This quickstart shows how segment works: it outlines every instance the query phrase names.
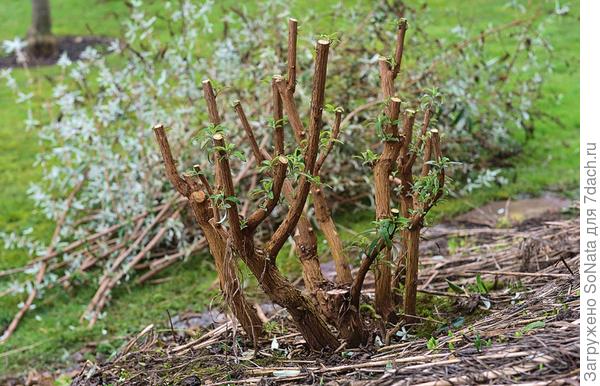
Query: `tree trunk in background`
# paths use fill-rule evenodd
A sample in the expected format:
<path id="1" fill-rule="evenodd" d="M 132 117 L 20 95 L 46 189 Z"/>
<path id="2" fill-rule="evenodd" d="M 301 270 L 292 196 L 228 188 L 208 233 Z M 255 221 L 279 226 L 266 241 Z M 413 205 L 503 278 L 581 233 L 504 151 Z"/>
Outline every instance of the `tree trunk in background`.
<path id="1" fill-rule="evenodd" d="M 52 35 L 51 28 L 51 17 L 49 0 L 32 0 L 32 23 L 28 35 L 28 51 L 31 56 L 37 58 L 45 58 L 54 56 L 57 51 L 57 39 Z"/>

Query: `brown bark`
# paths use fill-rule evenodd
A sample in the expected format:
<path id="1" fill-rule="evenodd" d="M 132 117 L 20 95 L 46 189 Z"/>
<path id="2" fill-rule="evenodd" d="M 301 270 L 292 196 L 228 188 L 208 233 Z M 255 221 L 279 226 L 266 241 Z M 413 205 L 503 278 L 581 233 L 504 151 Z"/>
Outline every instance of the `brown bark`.
<path id="1" fill-rule="evenodd" d="M 312 188 L 312 195 L 313 203 L 315 210 L 315 218 L 328 244 L 328 248 L 330 249 L 335 266 L 336 272 L 336 282 L 341 285 L 350 284 L 352 280 L 351 271 L 345 254 L 343 250 L 343 245 L 335 224 L 332 218 L 324 195 L 322 190 L 318 188 Z"/>
<path id="2" fill-rule="evenodd" d="M 416 316 L 416 301 L 418 277 L 419 242 L 421 227 L 416 225 L 414 228 L 406 232 L 407 241 L 406 268 L 405 286 L 404 297 L 404 314 L 407 315 L 405 320 L 409 323 L 413 323 L 416 319 L 409 316 Z"/>
<path id="3" fill-rule="evenodd" d="M 287 88 L 292 95 L 294 94 L 296 85 L 296 69 L 297 55 L 296 51 L 297 43 L 297 24 L 298 24 L 296 19 L 290 18 L 288 21 L 288 46 L 287 69 Z"/>
<path id="4" fill-rule="evenodd" d="M 257 338 L 262 334 L 262 326 L 254 308 L 247 302 L 237 275 L 235 260 L 231 254 L 226 255 L 227 250 L 223 230 L 215 228 L 215 221 L 218 221 L 218 217 L 211 219 L 212 214 L 209 208 L 209 200 L 204 192 L 199 191 L 191 179 L 185 180 L 179 176 L 163 125 L 157 125 L 154 129 L 160 148 L 168 178 L 180 193 L 188 198 L 193 213 L 205 236 L 214 259 L 217 273 L 223 294 L 234 315 L 238 320 L 248 335 L 256 343 Z M 220 168 L 227 170 L 229 178 L 225 178 L 229 193 L 234 189 L 229 168 L 228 163 Z M 223 139 L 220 134 L 213 138 L 217 145 L 223 145 Z M 211 189 L 207 181 L 202 181 L 206 188 Z M 239 218 L 237 218 L 237 209 L 233 204 L 236 214 L 237 223 L 239 228 Z M 220 156 L 217 161 L 223 161 Z M 198 173 L 199 166 L 195 169 Z M 169 209 L 166 205 L 164 210 Z"/>
<path id="5" fill-rule="evenodd" d="M 215 128 L 221 124 L 221 120 L 219 114 L 216 101 L 216 96 L 210 80 L 207 79 L 202 81 L 203 92 L 207 107 L 210 122 Z M 214 190 L 218 192 L 222 189 L 222 184 L 220 170 L 219 168 L 215 168 L 215 186 Z M 219 163 L 217 159 L 218 155 L 215 152 L 214 157 L 215 165 Z"/>
<path id="6" fill-rule="evenodd" d="M 332 350 L 338 347 L 339 343 L 337 339 L 329 329 L 313 303 L 288 281 L 282 275 L 276 266 L 268 261 L 257 256 L 246 256 L 244 260 L 254 275 L 258 280 L 261 287 L 270 299 L 281 306 L 287 309 L 295 324 L 309 346 L 314 350 Z M 250 246 L 245 249 L 250 250 L 254 248 Z M 247 243 L 251 243 L 251 239 L 247 239 Z"/>
<path id="7" fill-rule="evenodd" d="M 203 192 L 197 191 L 192 193 L 189 199 L 190 206 L 195 218 L 199 225 L 208 243 L 211 254 L 213 256 L 218 277 L 222 293 L 227 304 L 231 308 L 234 315 L 239 321 L 247 335 L 252 338 L 255 344 L 263 332 L 262 327 L 262 323 L 253 306 L 247 301 L 240 283 L 237 277 L 237 266 L 234 258 L 231 253 L 231 248 L 227 248 L 226 242 L 215 228 L 209 220 L 210 216 L 210 211 L 207 196 Z"/>
<path id="8" fill-rule="evenodd" d="M 317 43 L 317 49 L 313 82 L 309 124 L 309 134 L 308 143 L 304 152 L 305 169 L 305 173 L 312 174 L 314 170 L 318 149 L 322 113 L 324 102 L 324 96 L 327 68 L 327 61 L 330 42 L 326 40 L 319 40 Z M 296 192 L 296 196 L 285 218 L 273 235 L 266 248 L 266 253 L 269 258 L 274 258 L 280 250 L 287 238 L 296 226 L 301 215 L 309 192 L 311 183 L 304 175 L 300 179 Z M 291 122 L 291 117 L 295 116 L 299 124 L 299 119 L 293 98 L 285 88 L 282 81 L 276 81 L 277 86 L 282 97 L 285 109 Z"/>
<path id="9" fill-rule="evenodd" d="M 403 55 L 405 34 L 408 27 L 407 19 L 401 18 L 398 24 L 398 28 L 396 46 L 394 56 L 394 65 L 392 74 L 394 79 L 396 78 L 400 70 Z"/>
<path id="10" fill-rule="evenodd" d="M 31 56 L 41 58 L 53 57 L 57 52 L 58 48 L 57 40 L 53 35 L 51 31 L 51 16 L 49 0 L 32 0 L 32 23 L 28 33 L 28 51 Z"/>
<path id="11" fill-rule="evenodd" d="M 384 132 L 388 139 L 384 144 L 383 150 L 373 169 L 374 176 L 376 220 L 381 220 L 391 217 L 391 208 L 390 204 L 391 194 L 391 187 L 389 181 L 389 177 L 401 146 L 400 138 L 398 132 L 397 122 L 399 114 L 400 103 L 400 99 L 396 98 L 391 98 L 388 108 L 387 118 L 389 119 L 389 123 L 385 125 Z M 391 267 L 392 261 L 391 248 L 386 248 L 384 252 L 384 256 L 377 264 L 375 274 L 375 309 L 382 318 L 387 321 L 392 314 L 394 308 L 391 290 Z"/>
<path id="12" fill-rule="evenodd" d="M 233 102 L 233 107 L 236 112 L 248 139 L 250 143 L 253 153 L 257 159 L 257 163 L 260 163 L 262 161 L 261 156 L 261 152 L 258 144 L 255 137 L 252 129 L 249 123 L 240 101 L 238 100 Z"/>
<path id="13" fill-rule="evenodd" d="M 253 232 L 268 216 L 273 210 L 279 201 L 280 195 L 286 175 L 288 161 L 286 157 L 282 156 L 278 156 L 276 159 L 276 163 L 274 168 L 272 189 L 273 197 L 267 200 L 264 206 L 258 209 L 248 217 L 247 226 L 248 232 Z"/>
<path id="14" fill-rule="evenodd" d="M 283 107 L 281 97 L 278 90 L 274 79 L 272 82 L 272 103 L 274 126 L 274 145 L 275 155 L 283 155 L 285 151 L 284 146 L 284 140 L 283 117 Z"/>

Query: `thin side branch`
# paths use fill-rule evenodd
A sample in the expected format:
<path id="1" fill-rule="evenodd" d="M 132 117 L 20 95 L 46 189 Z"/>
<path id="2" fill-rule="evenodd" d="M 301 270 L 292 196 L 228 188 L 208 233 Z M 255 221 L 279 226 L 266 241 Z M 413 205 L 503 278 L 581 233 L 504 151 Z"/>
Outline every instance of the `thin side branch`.
<path id="1" fill-rule="evenodd" d="M 296 81 L 296 74 L 297 52 L 297 27 L 298 23 L 296 19 L 290 18 L 288 21 L 288 41 L 287 64 L 287 88 L 292 95 L 293 95 L 295 91 Z"/>
<path id="2" fill-rule="evenodd" d="M 315 175 L 320 175 L 320 170 L 333 148 L 335 143 L 339 139 L 341 120 L 343 109 L 338 107 L 335 112 L 335 119 L 334 124 L 332 130 L 332 135 L 330 140 L 325 150 L 320 153 L 319 158 L 315 167 Z"/>
<path id="3" fill-rule="evenodd" d="M 164 126 L 160 124 L 153 128 L 156 138 L 158 142 L 164 163 L 167 176 L 177 191 L 182 195 L 186 197 L 191 193 L 188 185 L 179 174 L 173 157 Z"/>
<path id="4" fill-rule="evenodd" d="M 206 102 L 209 115 L 209 119 L 212 125 L 215 127 L 219 126 L 221 124 L 221 120 L 218 111 L 216 100 L 216 95 L 212 86 L 211 81 L 207 79 L 202 81 L 202 84 L 204 96 Z M 223 184 L 222 180 L 222 176 L 220 174 L 220 169 L 216 168 L 215 174 L 215 178 L 216 190 L 220 190 L 220 188 Z M 218 164 L 217 156 L 219 155 L 215 154 L 214 159 L 215 164 Z"/>
<path id="5" fill-rule="evenodd" d="M 259 165 L 264 159 L 261 152 L 252 129 L 244 111 L 240 101 L 238 100 L 233 103 L 234 109 L 236 112 L 252 148 L 252 151 L 256 159 Z"/>
<path id="6" fill-rule="evenodd" d="M 248 217 L 247 226 L 248 232 L 252 233 L 268 216 L 273 210 L 279 201 L 280 196 L 283 184 L 285 180 L 288 162 L 286 157 L 282 156 L 276 157 L 276 163 L 274 167 L 272 190 L 272 198 L 268 199 L 264 208 L 259 208 Z"/>
<path id="7" fill-rule="evenodd" d="M 273 110 L 274 130 L 274 145 L 275 155 L 284 155 L 284 141 L 283 118 L 283 106 L 281 97 L 278 90 L 274 78 L 272 84 L 272 106 Z"/>
<path id="8" fill-rule="evenodd" d="M 394 57 L 394 66 L 392 76 L 394 80 L 400 72 L 403 53 L 405 36 L 408 25 L 406 18 L 401 18 L 398 23 L 398 28 L 396 45 Z"/>
<path id="9" fill-rule="evenodd" d="M 305 135 L 305 130 L 300 118 L 300 116 L 292 94 L 287 90 L 286 85 L 284 80 L 281 76 L 277 75 L 272 78 L 278 90 L 281 97 L 283 103 L 283 107 L 288 117 L 289 122 L 293 130 L 294 135 L 297 143 L 302 143 Z"/>

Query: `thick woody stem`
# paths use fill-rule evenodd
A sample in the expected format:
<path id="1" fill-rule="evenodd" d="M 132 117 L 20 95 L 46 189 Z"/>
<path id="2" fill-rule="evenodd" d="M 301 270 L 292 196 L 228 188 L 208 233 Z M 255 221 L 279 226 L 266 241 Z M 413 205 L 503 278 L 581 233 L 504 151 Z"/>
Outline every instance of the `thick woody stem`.
<path id="1" fill-rule="evenodd" d="M 402 217 L 409 218 L 414 207 L 414 203 L 412 195 L 412 188 L 413 182 L 412 169 L 409 165 L 412 157 L 416 151 L 410 153 L 410 144 L 412 140 L 412 135 L 415 117 L 415 112 L 411 110 L 407 110 L 404 117 L 402 133 L 403 141 L 398 160 L 398 168 L 400 176 L 400 205 Z M 409 246 L 409 232 L 406 230 L 402 230 L 401 245 L 401 253 L 396 264 L 395 273 L 392 282 L 392 290 L 398 289 Z M 401 296 L 395 293 L 394 299 L 398 304 L 401 300 Z"/>
<path id="2" fill-rule="evenodd" d="M 262 223 L 273 210 L 279 201 L 280 196 L 283 184 L 285 180 L 288 162 L 286 157 L 282 156 L 278 156 L 275 160 L 276 164 L 275 164 L 273 173 L 272 196 L 266 203 L 266 205 L 262 208 L 258 208 L 255 212 L 251 214 L 247 221 L 247 228 L 249 233 L 253 233 L 256 228 Z"/>
<path id="3" fill-rule="evenodd" d="M 157 141 L 158 142 L 168 178 L 178 192 L 185 197 L 189 196 L 190 190 L 187 184 L 184 180 L 178 173 L 177 169 L 166 134 L 164 126 L 161 123 L 153 128 Z"/>
<path id="4" fill-rule="evenodd" d="M 216 101 L 216 95 L 212 86 L 211 81 L 207 79 L 202 81 L 203 92 L 206 103 L 208 109 L 209 119 L 212 125 L 215 127 L 219 126 L 221 124 L 221 120 L 219 114 Z M 220 190 L 223 184 L 221 180 L 220 170 L 217 166 L 215 169 L 215 178 L 216 190 Z M 215 153 L 214 158 L 215 165 L 217 165 L 217 159 L 218 155 Z"/>
<path id="5" fill-rule="evenodd" d="M 234 109 L 237 114 L 243 128 L 249 141 L 254 155 L 259 165 L 264 159 L 259 147 L 252 129 L 244 111 L 240 101 L 238 100 L 233 102 Z"/>
<path id="6" fill-rule="evenodd" d="M 312 197 L 315 210 L 315 217 L 318 224 L 326 239 L 334 261 L 336 272 L 336 282 L 339 284 L 348 284 L 352 282 L 352 276 L 348 261 L 344 252 L 342 243 L 335 224 L 333 220 L 323 192 L 320 188 L 312 188 Z"/>
<path id="7" fill-rule="evenodd" d="M 287 64 L 287 88 L 292 95 L 295 93 L 296 80 L 297 44 L 297 25 L 298 23 L 296 19 L 290 18 L 288 21 L 288 41 Z"/>
<path id="8" fill-rule="evenodd" d="M 274 130 L 274 145 L 275 155 L 284 155 L 284 140 L 283 117 L 283 107 L 282 100 L 274 80 L 272 82 L 272 99 L 273 97 L 272 106 L 273 110 Z"/>
<path id="9" fill-rule="evenodd" d="M 410 146 L 412 139 L 412 135 L 415 117 L 415 112 L 412 110 L 406 110 L 403 125 L 403 140 L 398 159 L 399 164 L 398 169 L 401 175 L 401 188 L 400 192 L 401 200 L 401 206 L 402 216 L 408 218 L 414 205 L 411 192 L 412 192 L 413 179 L 412 172 L 410 168 L 405 167 L 410 157 Z"/>
<path id="10" fill-rule="evenodd" d="M 323 191 L 319 188 L 312 187 L 312 193 L 313 205 L 315 209 L 315 217 L 331 251 L 336 270 L 336 282 L 339 284 L 349 284 L 352 280 L 352 276 L 347 257 L 344 252 L 342 242 L 333 219 Z M 320 175 L 320 170 L 331 151 L 335 142 L 339 136 L 340 130 L 341 116 L 344 109 L 338 108 L 335 112 L 335 119 L 332 131 L 332 137 L 325 150 L 322 151 L 315 166 L 315 175 Z"/>
<path id="11" fill-rule="evenodd" d="M 403 236 L 407 239 L 406 248 L 406 269 L 404 293 L 404 308 L 405 320 L 408 324 L 414 322 L 416 319 L 410 316 L 416 316 L 416 297 L 417 293 L 418 271 L 419 238 L 420 236 L 421 226 L 418 225 L 405 232 Z"/>
<path id="12" fill-rule="evenodd" d="M 228 217 L 228 222 L 230 230 L 230 234 L 236 249 L 241 255 L 243 252 L 244 243 L 238 211 L 236 202 L 226 201 L 231 197 L 235 197 L 235 191 L 227 154 L 225 150 L 225 142 L 222 134 L 218 133 L 213 136 L 213 144 L 218 149 L 215 153 L 217 156 L 217 169 L 221 175 L 223 187 L 224 199 L 227 203 L 228 208 L 226 209 Z"/>
<path id="13" fill-rule="evenodd" d="M 398 98 L 392 97 L 387 108 L 389 123 L 385 125 L 384 132 L 388 139 L 384 144 L 383 152 L 373 168 L 374 176 L 376 219 L 381 220 L 386 218 L 390 218 L 391 214 L 390 199 L 391 201 L 391 188 L 389 179 L 394 163 L 397 158 L 401 145 L 397 123 L 401 100 Z M 385 248 L 385 257 L 378 262 L 375 274 L 376 289 L 375 290 L 375 308 L 385 321 L 393 313 L 393 305 L 391 291 L 391 271 L 392 257 L 390 248 Z"/>
<path id="14" fill-rule="evenodd" d="M 364 282 L 366 276 L 372 264 L 376 258 L 379 254 L 386 246 L 385 240 L 379 239 L 377 243 L 369 253 L 365 255 L 365 258 L 361 262 L 361 264 L 352 284 L 350 292 L 350 303 L 358 308 L 360 301 L 360 296 Z M 396 209 L 392 209 L 391 213 L 395 216 L 399 216 L 399 211 Z"/>
<path id="15" fill-rule="evenodd" d="M 423 221 L 428 211 L 432 208 L 436 201 L 440 199 L 443 194 L 443 188 L 445 180 L 445 173 L 442 167 L 438 172 L 438 189 L 432 197 L 424 203 L 420 209 L 411 219 L 407 233 L 408 244 L 407 247 L 406 270 L 404 302 L 404 314 L 407 315 L 407 322 L 412 322 L 416 319 L 410 316 L 416 316 L 416 299 L 418 276 L 419 243 L 420 231 L 423 226 Z M 431 129 L 430 152 L 438 162 L 441 160 L 441 154 L 440 139 L 438 130 Z"/>
<path id="16" fill-rule="evenodd" d="M 340 335 L 350 347 L 356 347 L 364 343 L 367 337 L 365 333 L 361 315 L 360 314 L 360 298 L 365 278 L 371 266 L 379 254 L 386 246 L 384 239 L 380 238 L 374 247 L 366 253 L 357 272 L 350 288 L 349 300 L 342 310 L 339 325 Z M 392 209 L 392 216 L 398 216 L 399 212 L 397 209 Z M 391 234 L 395 233 L 395 227 Z"/>
<path id="17" fill-rule="evenodd" d="M 395 79 L 400 71 L 404 47 L 404 43 L 406 31 L 408 26 L 407 20 L 403 18 L 399 19 L 397 37 L 395 52 L 394 57 L 394 65 L 392 77 Z"/>
<path id="18" fill-rule="evenodd" d="M 308 143 L 304 153 L 305 167 L 304 172 L 313 175 L 318 149 L 322 114 L 324 102 L 324 93 L 326 80 L 327 66 L 327 61 L 330 42 L 326 40 L 319 40 L 317 43 L 317 50 L 313 82 L 309 124 L 309 134 Z M 310 190 L 311 183 L 304 175 L 299 180 L 299 185 L 296 191 L 296 197 L 289 210 L 284 220 L 276 230 L 266 248 L 267 256 L 273 260 L 285 242 L 296 226 L 301 215 Z M 289 92 L 283 97 L 284 90 L 280 86 L 282 82 L 276 82 L 284 102 L 284 107 L 290 118 L 294 115 L 295 106 Z"/>
<path id="19" fill-rule="evenodd" d="M 196 220 L 200 226 L 208 243 L 211 253 L 214 258 L 221 289 L 228 304 L 231 308 L 233 313 L 240 322 L 247 335 L 251 337 L 256 345 L 258 337 L 262 336 L 262 323 L 254 307 L 248 303 L 244 294 L 238 278 L 235 260 L 231 256 L 227 256 L 227 249 L 226 242 L 221 235 L 214 227 L 210 221 L 210 210 L 208 207 L 208 200 L 205 194 L 201 191 L 197 191 L 192 193 L 189 199 L 190 206 Z"/>

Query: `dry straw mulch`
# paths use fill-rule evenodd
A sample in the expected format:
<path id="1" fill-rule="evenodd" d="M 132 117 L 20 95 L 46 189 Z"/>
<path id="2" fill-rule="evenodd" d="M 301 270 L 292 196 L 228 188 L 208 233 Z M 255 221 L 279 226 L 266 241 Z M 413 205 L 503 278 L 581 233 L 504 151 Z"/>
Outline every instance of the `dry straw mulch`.
<path id="1" fill-rule="evenodd" d="M 73 385 L 121 384 L 134 385 L 162 384 L 191 385 L 210 384 L 214 385 L 237 384 L 426 385 L 510 384 L 543 385 L 579 384 L 579 220 L 571 220 L 537 221 L 508 229 L 452 229 L 428 233 L 420 275 L 420 291 L 430 297 L 449 299 L 458 313 L 446 320 L 434 331 L 435 341 L 411 336 L 406 341 L 395 335 L 373 339 L 378 343 L 358 350 L 345 350 L 343 346 L 333 354 L 311 353 L 281 311 L 270 317 L 275 325 L 284 325 L 285 329 L 264 340 L 256 353 L 235 324 L 229 321 L 198 337 L 182 339 L 169 332 L 158 333 L 151 325 L 129 342 L 113 360 L 103 364 L 85 366 Z M 442 241 L 450 237 L 471 240 L 445 256 L 434 253 Z M 474 293 L 474 283 L 478 274 L 490 288 L 488 294 Z M 466 293 L 450 292 L 446 279 L 465 289 Z M 467 322 L 453 326 L 443 325 L 460 319 L 461 311 Z M 410 335 L 419 326 L 404 326 Z M 434 314 L 423 322 L 436 324 Z M 272 349 L 274 335 L 279 349 Z M 492 306 L 485 312 L 486 304 Z"/>

